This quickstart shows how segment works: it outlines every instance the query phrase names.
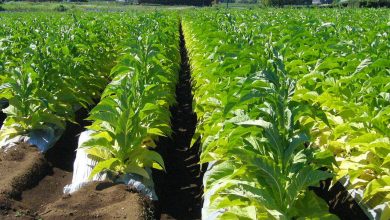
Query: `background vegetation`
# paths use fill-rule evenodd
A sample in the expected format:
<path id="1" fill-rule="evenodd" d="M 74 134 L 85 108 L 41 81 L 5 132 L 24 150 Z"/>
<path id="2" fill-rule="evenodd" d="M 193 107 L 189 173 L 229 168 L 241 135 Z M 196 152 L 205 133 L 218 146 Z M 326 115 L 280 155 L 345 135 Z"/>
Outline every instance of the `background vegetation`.
<path id="1" fill-rule="evenodd" d="M 337 6 L 346 7 L 390 7 L 390 0 L 121 0 L 115 1 L 77 0 L 77 2 L 72 0 L 66 1 L 43 1 L 39 0 L 23 1 L 10 1 L 0 0 L 0 4 L 5 3 L 0 6 L 0 11 L 4 10 L 13 11 L 44 11 L 48 10 L 65 11 L 69 9 L 76 10 L 89 10 L 102 11 L 106 10 L 111 11 L 120 11 L 132 9 L 137 5 L 136 9 L 143 8 L 139 6 L 145 6 L 150 9 L 150 7 L 154 8 L 165 5 L 171 7 L 176 5 L 181 6 L 187 5 L 190 6 L 208 6 L 227 7 L 225 6 L 242 8 L 265 7 L 303 6 L 320 6 L 333 7 Z"/>

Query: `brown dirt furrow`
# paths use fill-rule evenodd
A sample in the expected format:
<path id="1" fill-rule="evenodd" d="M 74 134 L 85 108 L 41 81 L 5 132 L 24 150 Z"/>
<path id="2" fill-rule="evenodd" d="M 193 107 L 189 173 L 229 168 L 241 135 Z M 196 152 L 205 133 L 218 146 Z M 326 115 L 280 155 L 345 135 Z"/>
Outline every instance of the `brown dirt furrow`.
<path id="1" fill-rule="evenodd" d="M 122 184 L 114 184 L 107 182 L 94 182 L 84 187 L 72 195 L 65 196 L 53 203 L 48 205 L 40 214 L 43 219 L 48 220 L 54 219 L 59 220 L 64 219 L 74 220 L 105 219 L 109 220 L 114 219 L 150 219 L 150 213 L 151 203 L 145 198 L 134 192 L 126 186 Z"/>
<path id="2" fill-rule="evenodd" d="M 157 150 L 163 157 L 166 168 L 166 172 L 155 171 L 153 176 L 156 186 L 156 192 L 159 198 L 157 219 L 201 219 L 202 196 L 203 192 L 202 183 L 203 172 L 202 172 L 199 164 L 199 143 L 197 143 L 190 149 L 191 140 L 194 134 L 197 122 L 197 117 L 192 108 L 191 79 L 190 67 L 184 38 L 181 27 L 180 28 L 181 69 L 179 75 L 179 81 L 176 88 L 176 93 L 177 105 L 171 108 L 171 121 L 173 133 L 171 138 L 163 138 L 159 140 Z"/>

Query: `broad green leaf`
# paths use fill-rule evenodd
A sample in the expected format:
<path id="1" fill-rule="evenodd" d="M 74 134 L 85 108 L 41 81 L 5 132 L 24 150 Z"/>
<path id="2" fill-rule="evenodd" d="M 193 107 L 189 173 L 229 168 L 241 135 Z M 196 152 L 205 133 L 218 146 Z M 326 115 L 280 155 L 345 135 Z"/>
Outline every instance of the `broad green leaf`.
<path id="1" fill-rule="evenodd" d="M 117 158 L 110 158 L 110 159 L 99 162 L 98 163 L 93 169 L 89 177 L 90 181 L 96 174 L 103 172 L 107 170 L 113 170 L 114 166 L 119 162 Z"/>

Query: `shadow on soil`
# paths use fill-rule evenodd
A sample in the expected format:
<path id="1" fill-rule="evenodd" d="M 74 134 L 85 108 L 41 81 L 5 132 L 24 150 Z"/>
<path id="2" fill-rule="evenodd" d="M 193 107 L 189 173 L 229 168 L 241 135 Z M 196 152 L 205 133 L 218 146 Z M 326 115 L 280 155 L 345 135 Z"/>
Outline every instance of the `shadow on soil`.
<path id="1" fill-rule="evenodd" d="M 52 164 L 53 167 L 61 169 L 69 172 L 73 171 L 73 165 L 76 155 L 76 150 L 78 145 L 78 141 L 80 133 L 84 131 L 86 126 L 90 125 L 90 122 L 83 120 L 88 117 L 88 115 L 89 110 L 81 109 L 76 114 L 76 122 L 79 124 L 67 123 L 66 130 L 55 146 L 48 151 L 45 155 L 48 162 Z"/>
<path id="2" fill-rule="evenodd" d="M 329 207 L 329 212 L 330 212 L 338 216 L 340 219 L 345 220 L 353 219 L 356 220 L 367 220 L 369 219 L 354 199 L 350 196 L 348 192 L 341 183 L 337 182 L 334 186 L 330 187 L 331 179 L 320 182 L 320 187 L 308 187 L 312 190 L 320 197 L 328 203 Z"/>
<path id="3" fill-rule="evenodd" d="M 164 160 L 167 172 L 153 171 L 153 178 L 155 181 L 157 194 L 159 198 L 159 204 L 157 204 L 157 214 L 156 218 L 161 219 L 201 219 L 202 197 L 203 192 L 202 183 L 203 173 L 200 168 L 199 161 L 199 142 L 190 149 L 191 140 L 194 134 L 197 122 L 197 117 L 192 108 L 191 79 L 189 62 L 181 26 L 180 27 L 180 37 L 181 69 L 179 75 L 179 81 L 176 90 L 176 97 L 178 104 L 170 109 L 172 116 L 171 120 L 173 133 L 171 138 L 160 138 L 158 145 L 157 150 L 162 156 Z"/>
<path id="4" fill-rule="evenodd" d="M 5 102 L 0 100 L 0 128 L 1 128 L 3 124 L 5 119 L 6 119 L 6 114 L 4 114 L 2 110 L 6 108 L 7 106 L 8 108 L 8 102 Z"/>

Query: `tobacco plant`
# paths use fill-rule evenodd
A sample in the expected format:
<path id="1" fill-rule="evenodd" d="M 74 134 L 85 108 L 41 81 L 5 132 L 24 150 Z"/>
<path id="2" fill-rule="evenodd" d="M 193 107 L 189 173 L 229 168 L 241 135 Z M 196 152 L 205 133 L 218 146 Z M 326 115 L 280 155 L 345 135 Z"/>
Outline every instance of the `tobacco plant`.
<path id="1" fill-rule="evenodd" d="M 209 162 L 213 164 L 205 176 L 205 194 L 207 198 L 203 214 L 205 218 L 215 216 L 219 219 L 267 219 L 271 218 L 286 219 L 303 217 L 316 218 L 336 218 L 327 211 L 327 205 L 313 193 L 307 190 L 308 186 L 317 185 L 320 181 L 332 176 L 329 172 L 318 170 L 325 167 L 331 168 L 333 157 L 331 153 L 313 148 L 307 128 L 300 124 L 299 118 L 307 117 L 327 123 L 326 117 L 318 106 L 293 101 L 296 81 L 289 78 L 279 54 L 270 40 L 267 47 L 263 47 L 261 52 L 249 47 L 252 41 L 245 39 L 237 40 L 236 36 L 230 36 L 219 22 L 217 26 L 207 25 L 207 32 L 203 32 L 208 19 L 197 21 L 187 18 L 183 24 L 186 41 L 190 51 L 190 58 L 193 68 L 195 108 L 200 121 L 197 128 L 197 137 L 201 137 L 202 143 L 201 163 Z M 220 38 L 211 41 L 203 33 L 212 33 Z M 308 209 L 301 208 L 308 205 Z"/>
<path id="2" fill-rule="evenodd" d="M 111 74 L 113 80 L 103 93 L 100 103 L 93 109 L 89 118 L 94 123 L 88 128 L 95 132 L 90 140 L 84 144 L 90 157 L 98 161 L 91 174 L 90 179 L 98 173 L 109 172 L 115 177 L 128 173 L 137 174 L 143 177 L 146 184 L 151 183 L 151 177 L 147 171 L 148 168 L 165 169 L 162 157 L 152 149 L 156 146 L 155 141 L 162 136 L 169 136 L 171 132 L 169 107 L 175 103 L 174 93 L 180 59 L 178 51 L 177 19 L 173 16 L 156 13 L 151 15 L 139 17 L 139 21 L 142 26 L 138 26 L 134 29 L 136 38 L 127 40 L 127 45 L 123 48 L 124 53 L 119 62 L 112 70 Z"/>
<path id="3" fill-rule="evenodd" d="M 269 93 L 252 88 L 260 85 L 261 80 L 249 80 L 255 82 L 246 90 L 254 90 L 248 94 L 239 82 L 247 78 L 249 74 L 264 69 L 269 60 L 274 63 L 278 63 L 264 52 L 265 45 L 272 45 L 285 67 L 287 78 L 294 79 L 296 83 L 291 103 L 300 103 L 297 111 L 309 113 L 301 115 L 297 123 L 310 139 L 310 147 L 322 149 L 316 155 L 327 158 L 324 162 L 330 170 L 335 169 L 334 182 L 340 181 L 353 191 L 357 200 L 370 217 L 374 211 L 377 219 L 387 219 L 389 202 L 387 182 L 389 171 L 388 162 L 389 136 L 388 97 L 389 90 L 388 49 L 388 21 L 385 17 L 386 10 L 310 10 L 264 10 L 242 13 L 234 10 L 203 13 L 195 19 L 186 19 L 186 39 L 189 44 L 194 78 L 195 108 L 200 119 L 197 136 L 202 138 L 203 145 L 201 158 L 204 163 L 221 159 L 218 151 L 233 142 L 235 135 L 242 136 L 241 129 L 225 123 L 233 115 L 242 117 L 248 114 L 252 119 L 253 113 L 245 113 L 252 103 L 247 101 L 255 97 L 262 101 Z M 268 112 L 277 111 L 270 105 L 259 109 Z M 333 166 L 329 166 L 329 160 L 334 154 L 336 161 Z M 236 133 L 230 133 L 222 130 L 233 128 Z M 261 66 L 256 69 L 256 63 Z M 237 106 L 239 102 L 246 103 Z M 196 24 L 201 23 L 202 27 Z"/>
<path id="4" fill-rule="evenodd" d="M 118 17 L 117 21 L 110 16 L 97 17 L 93 15 L 82 15 L 48 16 L 44 14 L 26 14 L 18 18 L 11 16 L 3 18 L 4 35 L 1 41 L 2 58 L 5 62 L 0 64 L 2 74 L 0 90 L 0 99 L 7 100 L 10 106 L 2 111 L 8 115 L 0 136 L 0 140 L 5 140 L 21 134 L 27 134 L 32 131 L 41 130 L 65 130 L 66 121 L 74 122 L 74 112 L 82 107 L 86 108 L 94 102 L 107 82 L 107 76 L 115 57 L 115 51 L 119 41 L 124 36 L 124 32 L 115 34 L 114 29 L 119 29 L 127 23 Z"/>

